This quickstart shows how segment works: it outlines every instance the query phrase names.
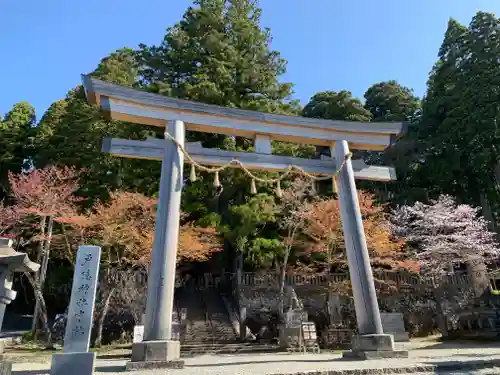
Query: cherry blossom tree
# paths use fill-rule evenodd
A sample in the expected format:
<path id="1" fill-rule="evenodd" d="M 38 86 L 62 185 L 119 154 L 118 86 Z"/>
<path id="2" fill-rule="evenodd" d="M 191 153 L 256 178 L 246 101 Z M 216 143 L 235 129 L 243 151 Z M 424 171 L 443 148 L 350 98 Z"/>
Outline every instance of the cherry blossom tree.
<path id="1" fill-rule="evenodd" d="M 442 195 L 437 199 L 429 204 L 418 202 L 411 206 L 402 206 L 392 212 L 391 225 L 394 234 L 404 238 L 415 252 L 415 256 L 421 263 L 424 270 L 433 273 L 446 273 L 450 265 L 471 262 L 475 263 L 499 259 L 500 249 L 495 239 L 495 233 L 489 231 L 487 222 L 480 214 L 481 209 L 462 204 L 457 205 L 452 196 Z"/>
<path id="2" fill-rule="evenodd" d="M 414 256 L 421 263 L 421 271 L 419 275 L 426 284 L 432 286 L 433 293 L 426 295 L 436 303 L 438 324 L 443 335 L 447 335 L 447 325 L 445 321 L 445 316 L 465 307 L 474 297 L 482 294 L 489 285 L 486 267 L 486 262 L 498 260 L 500 253 L 500 249 L 495 240 L 495 234 L 488 230 L 488 223 L 480 214 L 480 209 L 463 204 L 457 204 L 451 196 L 441 195 L 438 199 L 427 204 L 418 202 L 411 206 L 402 206 L 393 211 L 391 219 L 391 226 L 395 235 L 405 238 Z M 466 264 L 471 282 L 465 289 L 460 285 L 449 284 L 450 270 L 453 266 Z"/>

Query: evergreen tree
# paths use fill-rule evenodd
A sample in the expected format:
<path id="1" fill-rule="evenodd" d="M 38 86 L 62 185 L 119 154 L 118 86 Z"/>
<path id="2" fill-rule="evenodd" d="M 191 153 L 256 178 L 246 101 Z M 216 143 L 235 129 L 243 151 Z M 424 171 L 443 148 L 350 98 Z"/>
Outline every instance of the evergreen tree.
<path id="1" fill-rule="evenodd" d="M 101 152 L 102 139 L 106 137 L 116 137 L 140 139 L 155 133 L 157 129 L 115 121 L 109 121 L 104 118 L 98 107 L 88 105 L 82 86 L 70 91 L 65 99 L 53 103 L 43 116 L 36 130 L 35 146 L 36 150 L 35 163 L 38 168 L 48 165 L 73 166 L 86 170 L 81 179 L 81 194 L 89 198 L 89 203 L 96 199 L 107 199 L 110 190 L 122 189 L 138 190 L 149 195 L 156 193 L 159 179 L 159 162 L 118 158 Z M 135 52 L 126 48 L 117 51 L 102 60 L 92 75 L 96 78 L 127 86 L 134 86 L 138 73 Z"/>
<path id="2" fill-rule="evenodd" d="M 376 83 L 369 88 L 364 95 L 365 101 L 364 107 L 371 112 L 374 121 L 407 121 L 412 119 L 415 115 L 420 107 L 420 100 L 415 96 L 410 88 L 400 85 L 394 80 L 384 82 Z"/>
<path id="3" fill-rule="evenodd" d="M 0 119 L 0 201 L 4 198 L 8 190 L 8 172 L 19 173 L 24 168 L 29 168 L 30 165 L 32 128 L 35 124 L 35 110 L 28 102 L 20 102 L 15 105 L 5 116 L 3 120 Z"/>
<path id="4" fill-rule="evenodd" d="M 427 199 L 445 193 L 458 197 L 459 201 L 483 206 L 484 211 L 495 211 L 500 202 L 500 196 L 498 192 L 498 159 L 499 133 L 497 124 L 499 115 L 498 94 L 500 79 L 500 64 L 498 60 L 500 23 L 492 14 L 478 12 L 468 28 L 453 20 L 449 22 L 443 43 L 439 52 L 439 59 L 430 75 L 427 94 L 423 104 L 423 112 L 421 122 L 416 133 L 418 148 L 415 154 L 416 161 L 410 182 L 412 186 L 426 191 Z"/>
<path id="5" fill-rule="evenodd" d="M 270 50 L 271 35 L 269 29 L 260 29 L 261 10 L 256 0 L 198 0 L 185 13 L 182 20 L 174 26 L 168 29 L 163 41 L 159 46 L 142 46 L 142 59 L 144 68 L 141 72 L 143 84 L 153 91 L 175 97 L 223 106 L 279 113 L 297 113 L 297 103 L 289 100 L 292 93 L 292 83 L 281 83 L 278 78 L 286 72 L 286 62 L 277 51 Z"/>
<path id="6" fill-rule="evenodd" d="M 182 20 L 168 30 L 160 46 L 141 46 L 141 85 L 151 91 L 174 97 L 229 107 L 285 114 L 297 114 L 299 110 L 298 102 L 291 100 L 292 84 L 279 82 L 286 69 L 286 62 L 278 52 L 270 49 L 271 35 L 270 30 L 260 28 L 261 11 L 256 0 L 197 0 L 184 14 Z M 201 175 L 199 180 L 184 189 L 183 200 L 184 211 L 196 218 L 201 225 L 220 225 L 223 233 L 239 231 L 235 211 L 229 208 L 237 206 L 244 211 L 246 204 L 255 204 L 256 199 L 268 200 L 268 187 L 259 186 L 260 196 L 249 199 L 250 181 L 241 171 L 231 170 L 220 174 L 224 190 L 217 192 L 212 187 L 212 176 Z M 254 142 L 238 137 L 234 138 L 219 135 L 188 132 L 187 139 L 191 141 L 201 141 L 205 147 L 216 147 L 230 150 L 251 151 Z M 276 142 L 273 150 L 286 154 L 302 155 L 311 153 L 311 147 L 301 147 Z M 226 245 L 236 249 L 242 255 L 243 250 L 234 236 L 227 237 Z M 246 235 L 258 241 L 257 232 Z M 240 266 L 244 263 L 240 257 Z"/>
<path id="7" fill-rule="evenodd" d="M 365 109 L 359 99 L 353 98 L 351 92 L 343 90 L 339 92 L 329 91 L 317 93 L 313 96 L 303 110 L 303 116 L 310 117 L 334 120 L 359 121 L 371 121 L 372 116 L 369 110 Z"/>
<path id="8" fill-rule="evenodd" d="M 393 80 L 376 83 L 368 88 L 364 95 L 365 101 L 364 107 L 371 112 L 374 122 L 385 121 L 404 121 L 412 125 L 418 124 L 421 103 L 419 98 L 414 95 L 412 89 L 399 84 Z M 413 134 L 413 129 L 410 129 L 408 134 L 404 134 L 394 145 L 382 152 L 366 151 L 362 153 L 362 157 L 368 165 L 384 165 L 396 167 L 398 179 L 389 183 L 369 182 L 362 182 L 360 185 L 367 189 L 377 193 L 377 196 L 384 201 L 393 200 L 395 196 L 405 195 L 406 180 L 411 162 L 411 157 L 415 144 Z"/>

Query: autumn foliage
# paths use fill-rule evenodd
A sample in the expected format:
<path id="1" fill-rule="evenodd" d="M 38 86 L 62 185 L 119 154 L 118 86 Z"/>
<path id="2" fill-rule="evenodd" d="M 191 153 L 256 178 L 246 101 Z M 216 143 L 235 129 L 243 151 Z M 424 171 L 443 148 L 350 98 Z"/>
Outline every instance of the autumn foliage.
<path id="1" fill-rule="evenodd" d="M 330 267 L 346 265 L 347 260 L 345 254 L 344 238 L 340 213 L 339 201 L 334 199 L 316 201 L 310 204 L 305 216 L 306 224 L 303 231 L 307 238 L 305 245 L 311 253 L 324 253 L 326 259 L 325 263 Z M 372 195 L 361 190 L 358 194 L 359 202 L 367 244 L 373 266 L 392 269 L 406 268 L 413 269 L 415 264 L 406 260 L 404 254 L 404 241 L 392 236 L 384 211 L 384 207 L 376 203 Z"/>
<path id="2" fill-rule="evenodd" d="M 41 216 L 51 216 L 56 218 L 62 218 L 75 213 L 76 209 L 76 203 L 82 199 L 73 194 L 79 189 L 78 177 L 81 172 L 73 167 L 64 167 L 60 168 L 52 166 L 46 168 L 33 170 L 28 173 L 24 173 L 14 174 L 9 171 L 9 182 L 12 194 L 16 204 L 16 209 L 25 213 L 32 213 Z"/>
<path id="3" fill-rule="evenodd" d="M 155 228 L 156 200 L 138 193 L 120 192 L 110 193 L 110 200 L 105 203 L 97 203 L 89 214 L 66 218 L 63 222 L 71 225 L 71 241 L 78 244 L 88 241 L 94 241 L 107 249 L 107 259 L 102 260 L 112 265 L 129 265 L 148 264 L 151 259 Z M 180 229 L 178 251 L 178 260 L 183 261 L 200 261 L 208 259 L 213 252 L 220 250 L 221 246 L 214 228 L 197 228 L 183 218 Z M 68 236 L 64 240 L 68 242 Z"/>
<path id="4" fill-rule="evenodd" d="M 8 232 L 16 223 L 19 217 L 17 210 L 11 206 L 6 205 L 0 201 L 0 236 L 8 236 Z"/>

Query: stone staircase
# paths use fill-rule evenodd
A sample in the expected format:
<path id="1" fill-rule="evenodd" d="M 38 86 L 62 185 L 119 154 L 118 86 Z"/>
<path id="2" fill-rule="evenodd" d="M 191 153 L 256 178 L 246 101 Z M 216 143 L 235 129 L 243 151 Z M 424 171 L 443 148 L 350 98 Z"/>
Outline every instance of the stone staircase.
<path id="1" fill-rule="evenodd" d="M 235 342 L 235 335 L 227 313 L 216 288 L 200 288 L 195 285 L 187 285 L 179 289 L 179 306 L 187 312 L 187 316 L 183 324 L 183 329 L 181 335 L 181 343 L 184 345 L 205 344 L 221 344 L 231 342 Z"/>
<path id="2" fill-rule="evenodd" d="M 222 298 L 217 287 L 210 287 L 202 288 L 192 284 L 183 286 L 176 290 L 176 299 L 177 309 L 186 311 L 186 315 L 185 319 L 181 324 L 181 331 L 180 336 L 182 356 L 190 356 L 202 354 L 256 353 L 257 352 L 268 352 L 278 350 L 276 346 L 251 343 L 240 343 L 238 341 Z"/>
<path id="3" fill-rule="evenodd" d="M 218 289 L 214 288 L 204 289 L 203 296 L 203 300 L 204 300 L 208 318 L 210 320 L 213 331 L 214 343 L 234 343 L 236 340 L 236 334 L 230 320 L 228 312 Z"/>

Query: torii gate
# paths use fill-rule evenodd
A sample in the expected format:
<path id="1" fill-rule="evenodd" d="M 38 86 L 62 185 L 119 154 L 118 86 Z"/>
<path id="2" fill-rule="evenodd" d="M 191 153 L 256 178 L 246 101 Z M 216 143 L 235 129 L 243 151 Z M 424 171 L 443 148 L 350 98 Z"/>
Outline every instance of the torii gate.
<path id="1" fill-rule="evenodd" d="M 148 278 L 148 291 L 144 337 L 144 342 L 134 344 L 129 368 L 179 366 L 180 344 L 171 340 L 173 302 L 184 157 L 179 145 L 183 146 L 196 162 L 207 165 L 223 165 L 233 159 L 238 159 L 249 169 L 281 171 L 294 164 L 312 174 L 333 175 L 342 162 L 346 161 L 336 178 L 359 335 L 353 338 L 351 355 L 358 358 L 389 357 L 406 355 L 395 350 L 392 335 L 383 334 L 379 310 L 355 185 L 355 178 L 366 180 L 388 181 L 396 179 L 394 168 L 367 165 L 361 160 L 349 160 L 349 149 L 385 150 L 403 130 L 404 123 L 369 123 L 325 120 L 265 113 L 217 106 L 171 98 L 100 81 L 84 75 L 82 79 L 89 104 L 98 104 L 109 119 L 162 127 L 173 139 L 140 141 L 120 139 L 106 139 L 103 143 L 103 151 L 121 157 L 162 160 L 158 206 L 152 257 Z M 234 152 L 204 148 L 198 143 L 184 143 L 186 130 L 247 137 L 255 140 L 255 153 Z M 330 147 L 332 158 L 328 160 L 315 160 L 271 155 L 271 140 L 275 140 Z"/>

